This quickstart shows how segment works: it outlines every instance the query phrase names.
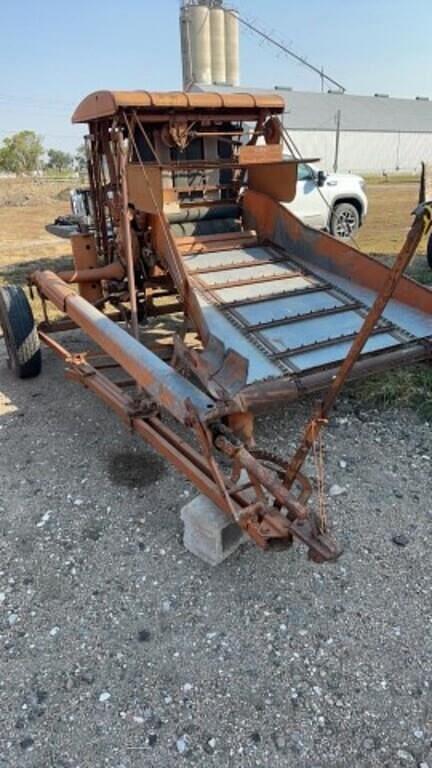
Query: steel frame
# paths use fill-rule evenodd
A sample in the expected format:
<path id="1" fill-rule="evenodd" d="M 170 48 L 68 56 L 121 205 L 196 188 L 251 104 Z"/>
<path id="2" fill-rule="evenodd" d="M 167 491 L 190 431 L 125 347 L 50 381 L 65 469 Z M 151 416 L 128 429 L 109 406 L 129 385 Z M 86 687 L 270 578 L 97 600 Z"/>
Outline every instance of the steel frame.
<path id="1" fill-rule="evenodd" d="M 295 537 L 307 546 L 310 557 L 319 562 L 336 559 L 341 551 L 327 530 L 327 524 L 307 506 L 313 488 L 302 474 L 304 462 L 328 417 L 335 400 L 347 379 L 389 366 L 395 361 L 424 359 L 431 352 L 422 341 L 401 338 L 401 349 L 359 358 L 369 337 L 395 328 L 381 317 L 420 241 L 430 209 L 426 204 L 417 209 L 413 226 L 392 269 L 388 273 L 370 310 L 322 279 L 317 283 L 312 270 L 304 268 L 299 259 L 273 240 L 275 210 L 256 213 L 260 206 L 259 196 L 246 193 L 244 232 L 173 239 L 163 209 L 149 215 L 154 247 L 164 266 L 144 285 L 144 295 L 158 279 L 170 283 L 180 299 L 186 323 L 194 327 L 203 347 L 201 353 L 175 338 L 173 365 L 167 364 L 149 348 L 140 343 L 138 308 L 143 298 L 135 284 L 135 267 L 128 213 L 127 163 L 136 147 L 132 128 L 138 125 L 143 132 L 144 113 L 123 106 L 112 116 L 91 120 L 87 142 L 89 178 L 95 216 L 95 234 L 100 263 L 98 281 L 120 264 L 128 277 L 126 298 L 119 300 L 115 312 L 106 312 L 109 296 L 92 305 L 73 290 L 59 275 L 46 271 L 33 273 L 29 284 L 37 289 L 43 304 L 44 320 L 39 326 L 40 339 L 65 362 L 67 376 L 98 395 L 123 421 L 241 526 L 258 545 L 266 549 L 276 542 L 289 546 Z M 246 325 L 236 310 L 254 303 L 256 298 L 222 303 L 214 293 L 223 288 L 280 281 L 301 276 L 311 285 L 289 292 L 294 297 L 325 290 L 345 302 L 339 307 L 308 312 L 302 319 L 321 318 L 351 309 L 364 315 L 360 333 L 341 336 L 337 340 L 352 341 L 350 352 L 340 366 L 326 365 L 304 375 L 285 359 L 294 352 L 326 347 L 326 341 L 279 351 L 260 332 L 281 325 L 281 319 Z M 253 410 L 281 400 L 290 401 L 307 392 L 321 390 L 331 385 L 307 426 L 301 444 L 290 461 L 253 450 Z M 281 378 L 246 386 L 247 361 L 213 337 L 191 287 L 194 282 L 261 348 L 281 368 Z M 258 260 L 256 264 L 292 264 L 294 273 L 206 284 L 200 276 L 224 271 L 218 267 L 187 271 L 184 259 L 186 255 L 251 246 L 269 242 L 275 258 Z M 145 112 L 146 123 L 175 125 L 248 120 L 255 123 L 251 146 L 273 110 L 260 108 L 248 112 L 180 110 Z M 232 169 L 237 173 L 230 186 L 239 188 L 244 181 L 245 168 L 238 161 L 157 162 L 160 171 Z M 101 352 L 73 354 L 51 334 L 78 327 L 99 346 Z M 161 418 L 166 414 L 187 429 L 192 441 L 186 441 Z M 204 393 L 176 370 L 174 364 L 193 372 L 208 392 Z M 67 316 L 53 323 L 49 321 L 46 303 L 50 301 Z M 126 377 L 113 382 L 108 374 L 113 369 Z M 80 286 L 80 274 L 62 275 Z M 167 311 L 148 302 L 150 314 Z M 276 292 L 259 299 L 266 302 L 282 295 Z M 255 214 L 260 220 L 260 228 L 248 224 Z M 126 320 L 132 336 L 117 325 Z M 220 455 L 228 462 L 230 471 L 221 468 Z M 246 261 L 228 268 L 235 269 L 251 266 Z M 144 185 L 148 180 L 145 165 L 141 162 Z M 82 284 L 91 277 L 81 273 Z M 296 322 L 294 316 L 282 322 Z M 243 471 L 247 482 L 239 481 Z"/>

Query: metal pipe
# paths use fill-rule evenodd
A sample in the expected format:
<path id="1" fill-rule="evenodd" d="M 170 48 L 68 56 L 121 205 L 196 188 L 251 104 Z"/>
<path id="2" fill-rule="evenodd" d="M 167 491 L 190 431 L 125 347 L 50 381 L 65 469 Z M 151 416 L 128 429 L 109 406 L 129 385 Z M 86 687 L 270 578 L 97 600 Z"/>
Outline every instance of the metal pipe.
<path id="1" fill-rule="evenodd" d="M 199 417 L 206 418 L 215 406 L 215 402 L 208 396 L 179 374 L 133 337 L 80 296 L 54 273 L 49 271 L 37 271 L 32 276 L 32 280 L 47 299 L 64 312 L 94 340 L 102 349 L 122 366 L 150 396 L 154 398 L 157 404 L 169 411 L 177 420 L 184 424 L 189 423 L 190 415 L 188 403 L 192 404 Z"/>
<path id="2" fill-rule="evenodd" d="M 128 213 L 128 205 L 129 201 L 128 196 L 128 189 L 126 172 L 127 158 L 126 152 L 121 138 L 118 136 L 118 144 L 120 171 L 121 195 L 121 212 L 123 243 L 125 251 L 128 281 L 131 312 L 131 326 L 133 335 L 135 339 L 139 339 L 139 334 L 137 304 L 134 265 L 130 223 Z"/>
<path id="3" fill-rule="evenodd" d="M 98 267 L 94 268 L 77 270 L 68 270 L 59 272 L 58 276 L 67 283 L 88 283 L 99 282 L 102 280 L 110 280 L 121 281 L 126 275 L 125 269 L 121 263 L 117 261 L 102 267 Z"/>

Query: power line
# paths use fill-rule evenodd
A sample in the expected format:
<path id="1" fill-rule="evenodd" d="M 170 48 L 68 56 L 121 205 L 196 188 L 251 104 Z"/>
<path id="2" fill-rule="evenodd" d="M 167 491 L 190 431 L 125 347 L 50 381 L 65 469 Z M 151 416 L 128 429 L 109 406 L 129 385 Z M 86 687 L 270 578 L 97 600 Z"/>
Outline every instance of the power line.
<path id="1" fill-rule="evenodd" d="M 325 74 L 324 70 L 313 65 L 304 58 L 295 53 L 285 45 L 278 41 L 258 27 L 239 15 L 239 22 L 272 45 L 278 48 L 286 54 L 312 71 L 319 75 L 322 81 L 324 80 L 338 88 L 341 92 L 345 92 L 346 88 L 337 81 L 329 76 Z"/>

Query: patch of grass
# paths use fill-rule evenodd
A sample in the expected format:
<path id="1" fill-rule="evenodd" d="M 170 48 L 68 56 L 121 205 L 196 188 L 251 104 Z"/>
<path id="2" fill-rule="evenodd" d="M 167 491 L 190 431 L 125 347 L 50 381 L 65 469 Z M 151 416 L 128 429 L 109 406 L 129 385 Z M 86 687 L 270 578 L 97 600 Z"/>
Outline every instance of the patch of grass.
<path id="1" fill-rule="evenodd" d="M 395 406 L 413 409 L 420 417 L 428 421 L 432 421 L 432 367 L 427 363 L 404 369 L 391 371 L 372 377 L 364 381 L 350 386 L 350 394 L 364 404 L 384 409 Z"/>
<path id="2" fill-rule="evenodd" d="M 413 266 L 409 271 L 408 275 L 418 282 L 427 285 L 432 285 L 432 270 L 425 260 L 420 263 L 414 262 Z"/>

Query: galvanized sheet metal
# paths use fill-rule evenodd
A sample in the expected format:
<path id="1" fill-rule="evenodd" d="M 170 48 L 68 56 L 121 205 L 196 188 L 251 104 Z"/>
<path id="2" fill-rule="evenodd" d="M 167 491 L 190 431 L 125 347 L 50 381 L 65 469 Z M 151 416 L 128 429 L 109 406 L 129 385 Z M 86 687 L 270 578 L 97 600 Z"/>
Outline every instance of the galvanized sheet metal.
<path id="1" fill-rule="evenodd" d="M 249 367 L 247 384 L 270 378 L 280 377 L 282 373 L 281 369 L 275 364 L 271 362 L 264 352 L 257 348 L 247 336 L 238 328 L 213 304 L 209 301 L 202 292 L 197 290 L 196 294 L 207 325 L 213 335 L 217 336 L 224 343 L 226 350 L 233 349 L 249 361 Z"/>
<path id="2" fill-rule="evenodd" d="M 303 277 L 295 277 L 284 280 L 272 281 L 218 289 L 214 291 L 215 296 L 223 302 L 241 301 L 245 299 L 262 297 L 295 291 L 311 287 L 311 281 Z"/>
<path id="3" fill-rule="evenodd" d="M 218 252 L 191 254 L 185 256 L 183 260 L 189 270 L 201 270 L 216 267 L 221 267 L 225 266 L 228 268 L 237 264 L 244 263 L 248 263 L 252 264 L 257 261 L 269 259 L 269 253 L 268 249 L 258 246 L 251 248 L 240 248 Z"/>
<path id="4" fill-rule="evenodd" d="M 288 277 L 303 270 L 298 261 L 292 261 L 288 253 L 286 262 L 280 262 L 281 252 L 270 248 L 258 246 L 227 251 L 185 256 L 184 261 L 186 268 L 193 270 L 192 282 L 199 281 L 201 286 L 197 292 L 207 325 L 226 347 L 234 349 L 249 360 L 248 384 L 268 378 L 279 378 L 289 375 L 289 371 L 302 373 L 315 368 L 335 364 L 345 357 L 351 347 L 352 339 L 343 339 L 359 332 L 364 320 L 364 312 L 352 308 L 352 302 L 371 305 L 374 297 L 372 292 L 320 268 L 305 269 L 305 274 L 294 277 Z M 363 354 L 401 345 L 400 335 L 384 329 L 377 332 L 367 342 Z M 402 311 L 405 321 L 407 310 L 411 320 L 410 327 L 414 327 L 418 321 L 415 310 L 408 310 L 403 306 Z M 218 284 L 248 280 L 248 284 L 217 288 Z M 224 266 L 221 271 L 200 273 L 199 271 Z M 260 323 L 277 323 L 269 328 L 260 328 Z M 326 314 L 311 318 L 311 313 L 324 311 Z M 273 259 L 274 263 L 260 264 L 255 262 Z M 424 330 L 424 317 L 416 328 Z M 305 289 L 309 290 L 306 294 L 296 293 Z M 249 264 L 235 268 L 235 264 Z M 253 282 L 268 277 L 264 282 Z M 205 286 L 214 286 L 207 292 Z M 347 305 L 346 312 L 340 309 Z M 278 354 L 284 356 L 276 360 Z"/>
<path id="5" fill-rule="evenodd" d="M 422 311 L 409 306 L 395 299 L 391 299 L 383 313 L 383 318 L 399 326 L 402 330 L 416 338 L 426 338 L 432 336 L 432 316 Z M 325 279 L 329 280 L 336 286 L 342 290 L 350 293 L 356 299 L 360 301 L 367 307 L 371 307 L 377 296 L 376 292 L 362 286 L 338 275 L 314 267 L 314 271 Z"/>
<path id="6" fill-rule="evenodd" d="M 395 299 L 391 299 L 384 311 L 382 317 L 398 326 L 403 331 L 416 338 L 427 338 L 432 336 L 432 315 L 409 306 Z M 331 284 L 356 300 L 361 302 L 367 308 L 371 307 L 377 296 L 377 292 L 365 287 L 334 272 L 321 267 L 315 262 L 309 261 L 304 263 L 310 274 L 314 275 L 318 280 L 322 280 Z"/>
<path id="7" fill-rule="evenodd" d="M 246 305 L 240 306 L 236 309 L 236 313 L 248 324 L 254 324 L 271 322 L 306 315 L 309 313 L 341 307 L 343 305 L 343 301 L 324 291 L 318 291 L 315 293 L 311 292 L 303 295 L 285 296 L 262 302 L 256 302 Z"/>
<path id="8" fill-rule="evenodd" d="M 342 361 L 348 353 L 352 345 L 352 341 L 338 342 L 329 347 L 318 348 L 310 351 L 293 355 L 288 358 L 290 363 L 296 366 L 300 371 L 304 372 L 310 369 Z M 365 346 L 363 354 L 371 353 L 380 350 L 397 346 L 401 343 L 389 333 L 382 333 L 371 337 Z"/>
<path id="9" fill-rule="evenodd" d="M 265 277 L 272 278 L 286 274 L 288 276 L 299 272 L 295 269 L 290 269 L 283 265 L 274 264 L 265 264 L 240 267 L 230 270 L 222 270 L 218 272 L 200 275 L 201 282 L 205 285 L 213 285 L 246 280 L 252 280 Z"/>
<path id="10" fill-rule="evenodd" d="M 354 311 L 348 311 L 332 315 L 300 320 L 286 325 L 282 324 L 272 328 L 262 330 L 260 334 L 280 352 L 301 346 L 319 343 L 327 340 L 357 333 L 362 325 L 363 319 L 359 313 Z"/>

